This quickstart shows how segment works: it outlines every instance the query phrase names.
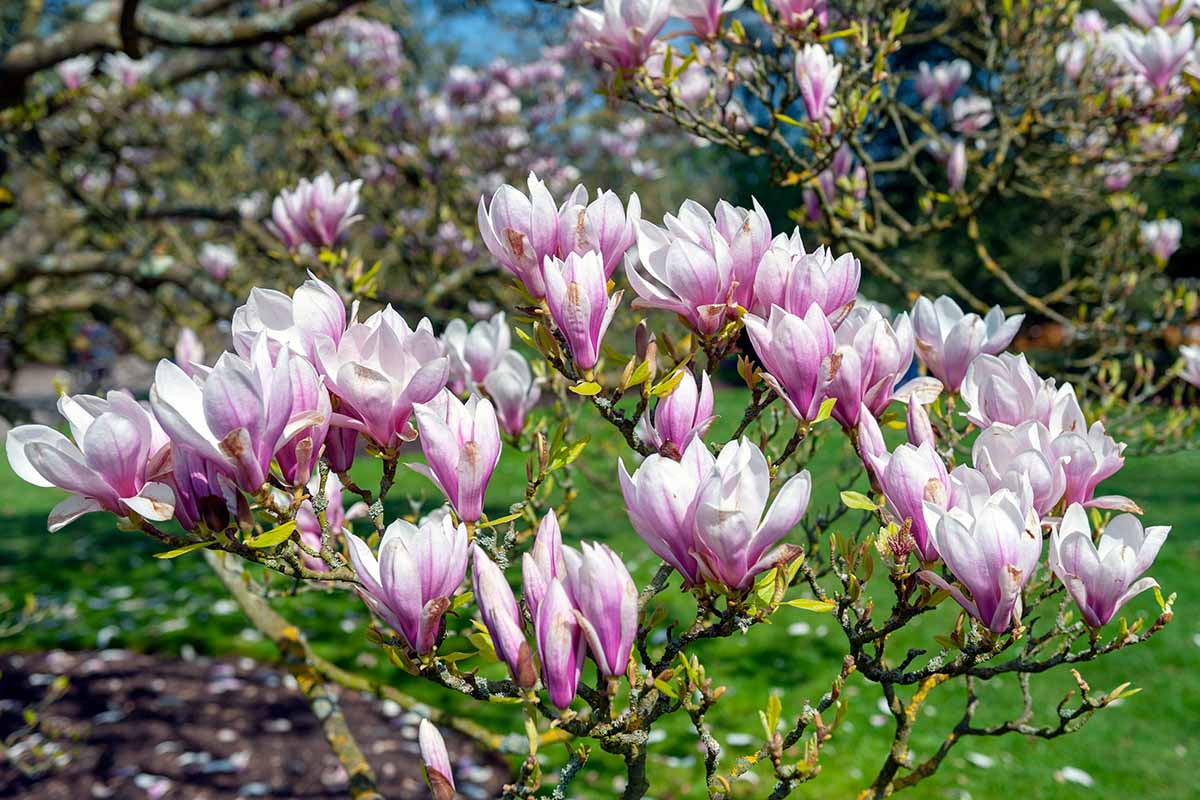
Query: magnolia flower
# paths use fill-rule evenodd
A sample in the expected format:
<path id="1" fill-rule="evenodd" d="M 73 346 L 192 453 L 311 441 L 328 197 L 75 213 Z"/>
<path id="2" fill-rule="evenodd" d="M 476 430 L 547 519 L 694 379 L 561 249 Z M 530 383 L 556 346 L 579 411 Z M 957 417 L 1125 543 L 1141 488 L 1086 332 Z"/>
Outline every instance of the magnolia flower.
<path id="1" fill-rule="evenodd" d="M 1128 187 L 1134 178 L 1132 166 L 1127 162 L 1116 162 L 1102 165 L 1098 170 L 1103 177 L 1106 190 L 1113 192 L 1118 192 Z"/>
<path id="2" fill-rule="evenodd" d="M 929 521 L 924 504 L 929 503 L 943 509 L 949 506 L 951 494 L 951 482 L 944 463 L 931 442 L 923 442 L 918 445 L 901 443 L 890 456 L 884 447 L 878 425 L 873 415 L 864 412 L 859 414 L 860 447 L 883 492 L 889 508 L 900 526 L 909 521 L 909 531 L 921 560 L 927 563 L 937 560 L 938 553 L 929 532 L 936 520 Z M 915 400 L 910 406 L 922 407 Z M 877 441 L 879 450 L 872 447 Z"/>
<path id="3" fill-rule="evenodd" d="M 915 446 L 919 446 L 924 443 L 935 444 L 936 439 L 930 419 L 921 398 L 914 396 L 909 398 L 907 405 L 906 418 L 906 429 L 909 443 Z"/>
<path id="4" fill-rule="evenodd" d="M 56 487 L 71 492 L 71 496 L 56 505 L 49 514 L 48 529 L 54 533 L 86 513 L 105 510 L 124 518 L 134 514 L 153 521 L 171 520 L 176 500 L 170 484 L 170 449 L 167 437 L 152 416 L 127 393 L 112 391 L 104 398 L 88 395 L 60 396 L 57 409 L 71 427 L 71 439 L 46 425 L 21 425 L 8 432 L 5 445 L 10 466 L 19 477 L 35 486 Z"/>
<path id="5" fill-rule="evenodd" d="M 561 531 L 555 510 L 551 508 L 539 523 L 533 547 L 522 558 L 523 598 L 532 618 L 536 620 L 542 599 L 545 595 L 551 581 L 555 579 L 565 582 L 567 577 L 566 555 L 571 550 L 563 545 Z"/>
<path id="6" fill-rule="evenodd" d="M 419 748 L 426 781 L 435 800 L 453 800 L 457 795 L 449 758 L 443 738 L 435 726 L 427 719 L 422 719 L 418 731 Z"/>
<path id="7" fill-rule="evenodd" d="M 441 338 L 442 345 L 449 362 L 449 386 L 456 395 L 483 383 L 487 376 L 503 362 L 511 348 L 511 334 L 503 312 L 498 312 L 489 319 L 477 322 L 469 329 L 463 320 L 456 318 L 449 322 Z"/>
<path id="8" fill-rule="evenodd" d="M 523 632 L 521 614 L 511 588 L 501 569 L 476 544 L 473 548 L 472 573 L 474 597 L 498 658 L 508 666 L 515 680 L 523 687 L 530 688 L 536 683 L 536 675 L 531 650 Z"/>
<path id="9" fill-rule="evenodd" d="M 702 440 L 696 436 L 683 451 L 680 461 L 658 454 L 649 455 L 631 477 L 621 459 L 618 472 L 623 498 L 632 526 L 653 552 L 678 571 L 689 585 L 701 581 L 700 568 L 695 556 L 696 546 L 694 520 L 701 484 L 715 466 L 715 460 Z"/>
<path id="10" fill-rule="evenodd" d="M 960 387 L 960 393 L 968 407 L 966 418 L 982 429 L 997 423 L 1014 426 L 1031 419 L 1048 423 L 1059 396 L 1055 388 L 1055 380 L 1041 378 L 1028 363 L 1024 354 L 1001 353 L 997 356 L 982 354 L 970 362 Z"/>
<path id="11" fill-rule="evenodd" d="M 671 13 L 670 0 L 605 0 L 601 11 L 581 7 L 576 11 L 575 23 L 584 40 L 584 46 L 598 59 L 618 69 L 635 69 L 647 60 L 655 37 L 666 23 Z"/>
<path id="12" fill-rule="evenodd" d="M 460 519 L 470 524 L 481 519 L 487 484 L 499 460 L 502 445 L 495 413 L 490 401 L 473 395 L 464 403 L 448 391 L 443 391 L 432 403 L 413 406 L 420 432 L 420 441 L 427 464 L 408 464 L 410 468 L 427 477 L 438 486 Z"/>
<path id="13" fill-rule="evenodd" d="M 743 0 L 674 0 L 672 13 L 688 22 L 691 26 L 696 36 L 702 39 L 715 38 L 719 33 L 723 15 L 733 12 L 743 6 Z"/>
<path id="14" fill-rule="evenodd" d="M 951 107 L 951 115 L 955 130 L 966 135 L 970 135 L 978 133 L 988 126 L 994 118 L 992 102 L 987 98 L 977 95 L 969 95 L 955 100 Z"/>
<path id="15" fill-rule="evenodd" d="M 577 608 L 576 616 L 601 674 L 605 676 L 618 676 L 625 673 L 637 631 L 638 609 L 638 590 L 625 565 L 613 550 L 606 545 L 583 543 L 581 555 L 567 562 L 570 593 Z"/>
<path id="16" fill-rule="evenodd" d="M 291 356 L 284 350 L 273 365 L 265 337 L 260 337 L 254 344 L 249 360 L 227 352 L 220 357 L 211 371 L 202 381 L 190 377 L 174 364 L 164 359 L 158 365 L 150 392 L 150 402 L 155 416 L 175 446 L 190 448 L 203 457 L 218 463 L 233 476 L 238 487 L 249 493 L 257 492 L 265 483 L 273 459 L 279 447 L 305 428 L 326 423 L 328 419 L 321 410 L 306 408 L 293 412 Z"/>
<path id="17" fill-rule="evenodd" d="M 237 493 L 225 464 L 204 457 L 184 447 L 170 447 L 171 464 L 170 481 L 175 496 L 174 515 L 176 520 L 185 530 L 194 531 L 202 524 L 211 531 L 222 531 L 227 528 L 237 509 Z"/>
<path id="18" fill-rule="evenodd" d="M 546 290 L 546 302 L 553 320 L 567 342 L 575 365 L 585 371 L 591 370 L 599 360 L 601 343 L 623 295 L 623 289 L 608 297 L 607 280 L 599 254 L 593 251 L 581 255 L 572 252 L 563 260 L 547 258 L 543 266 L 543 277 Z"/>
<path id="19" fill-rule="evenodd" d="M 193 329 L 185 327 L 180 330 L 174 349 L 174 362 L 188 375 L 194 374 L 196 365 L 202 366 L 205 356 L 205 347 Z"/>
<path id="20" fill-rule="evenodd" d="M 510 350 L 499 365 L 488 374 L 483 383 L 483 390 L 494 404 L 500 428 L 508 435 L 516 437 L 522 433 L 528 412 L 537 405 L 541 394 L 541 380 L 535 378 L 526 359 L 515 350 Z"/>
<path id="21" fill-rule="evenodd" d="M 606 278 L 610 278 L 636 239 L 641 210 L 638 195 L 632 193 L 625 208 L 613 191 L 598 191 L 596 199 L 588 204 L 586 188 L 578 186 L 560 210 L 557 248 L 562 257 L 573 252 L 582 255 L 590 251 L 600 253 Z"/>
<path id="22" fill-rule="evenodd" d="M 215 281 L 223 282 L 238 263 L 238 258 L 235 250 L 229 245 L 210 242 L 205 242 L 201 247 L 197 260 L 200 265 Z"/>
<path id="23" fill-rule="evenodd" d="M 670 393 L 658 401 L 651 421 L 649 413 L 643 415 L 637 426 L 638 437 L 645 443 L 660 451 L 669 446 L 668 454 L 681 454 L 694 439 L 702 437 L 715 418 L 713 414 L 713 393 L 708 373 L 702 371 L 699 391 L 692 372 L 685 370 L 683 377 Z"/>
<path id="24" fill-rule="evenodd" d="M 961 508 L 931 510 L 939 520 L 930 533 L 934 546 L 948 569 L 970 596 L 929 569 L 917 574 L 922 580 L 948 592 L 968 613 L 995 634 L 1005 633 L 1013 622 L 1019 623 L 1022 611 L 1022 589 L 1037 567 L 1041 555 L 1042 537 L 1040 526 L 1030 526 L 1018 496 L 1008 489 L 1003 489 L 990 496 L 970 513 Z"/>
<path id="25" fill-rule="evenodd" d="M 783 27 L 791 29 L 803 29 L 815 22 L 818 30 L 823 30 L 829 25 L 828 19 L 827 0 L 770 0 L 780 17 L 780 21 Z"/>
<path id="26" fill-rule="evenodd" d="M 1140 227 L 1140 239 L 1143 245 L 1159 263 L 1166 263 L 1179 248 L 1182 235 L 1182 226 L 1179 220 L 1172 218 L 1141 222 Z"/>
<path id="27" fill-rule="evenodd" d="M 924 108 L 928 110 L 938 105 L 951 102 L 958 91 L 970 77 L 972 70 L 970 63 L 961 58 L 953 61 L 940 63 L 932 67 L 925 61 L 920 62 L 914 88 L 922 99 Z"/>
<path id="28" fill-rule="evenodd" d="M 953 192 L 960 192 L 964 188 L 968 167 L 965 143 L 961 138 L 955 142 L 946 163 L 948 187 Z"/>
<path id="29" fill-rule="evenodd" d="M 386 623 L 401 635 L 410 648 L 423 655 L 432 651 L 441 626 L 442 618 L 466 573 L 468 536 L 465 524 L 454 526 L 448 513 L 441 511 L 423 519 L 418 527 L 404 520 L 395 520 L 387 528 L 380 542 L 378 560 L 364 540 L 349 531 L 345 532 L 351 560 L 361 586 L 355 587 L 365 604 Z"/>
<path id="30" fill-rule="evenodd" d="M 266 334 L 273 358 L 281 348 L 289 348 L 294 353 L 316 362 L 316 343 L 327 338 L 335 347 L 340 343 L 346 327 L 346 308 L 339 294 L 329 285 L 314 277 L 310 276 L 290 297 L 285 293 L 269 289 L 253 288 L 245 304 L 236 309 L 232 317 L 231 332 L 235 351 L 247 358 L 254 341 L 261 335 Z"/>
<path id="31" fill-rule="evenodd" d="M 542 268 L 545 257 L 558 255 L 559 231 L 559 211 L 553 198 L 543 182 L 532 171 L 528 178 L 529 196 L 509 185 L 502 185 L 493 195 L 489 204 L 481 197 L 477 214 L 478 223 L 484 243 L 491 254 L 503 267 L 520 281 L 535 299 L 545 296 Z"/>
<path id="32" fill-rule="evenodd" d="M 1107 624 L 1121 607 L 1138 594 L 1159 585 L 1153 578 L 1138 578 L 1150 567 L 1171 530 L 1170 526 L 1153 526 L 1143 529 L 1142 523 L 1133 514 L 1121 514 L 1109 521 L 1096 543 L 1083 505 L 1072 504 L 1051 536 L 1048 560 L 1050 568 L 1063 582 L 1088 625 L 1096 629 Z"/>
<path id="33" fill-rule="evenodd" d="M 289 250 L 297 250 L 304 244 L 314 248 L 331 248 L 350 226 L 364 218 L 356 213 L 360 202 L 361 179 L 335 184 L 331 175 L 326 171 L 313 180 L 301 179 L 294 189 L 283 189 L 273 202 L 269 227 Z"/>
<path id="34" fill-rule="evenodd" d="M 1173 32 L 1161 27 L 1155 27 L 1144 33 L 1128 29 L 1124 30 L 1124 51 L 1129 64 L 1159 93 L 1163 93 L 1192 57 L 1192 49 L 1195 41 L 1192 24 L 1188 22 Z"/>
<path id="35" fill-rule="evenodd" d="M 132 89 L 157 67 L 157 59 L 149 57 L 140 59 L 134 59 L 122 52 L 108 53 L 104 58 L 102 64 L 102 70 L 113 79 L 118 81 L 125 89 Z"/>
<path id="36" fill-rule="evenodd" d="M 1044 423 L 1031 419 L 1013 427 L 1006 425 L 994 425 L 984 430 L 976 439 L 972 448 L 972 464 L 985 478 L 993 492 L 1005 487 L 1017 492 L 1022 481 L 1028 481 L 1033 494 L 1033 507 L 1040 517 L 1046 515 L 1058 504 L 1066 490 L 1067 481 L 1063 459 L 1057 455 L 1053 447 L 1054 436 Z"/>
<path id="37" fill-rule="evenodd" d="M 757 574 L 794 558 L 796 547 L 787 545 L 774 547 L 797 523 L 806 512 L 811 492 L 811 479 L 806 469 L 785 482 L 768 510 L 768 498 L 770 491 L 770 469 L 765 457 L 756 445 L 745 438 L 725 444 L 713 468 L 700 486 L 694 513 L 696 555 L 702 575 L 731 589 L 744 589 L 751 586 Z"/>
<path id="38" fill-rule="evenodd" d="M 1116 4 L 1126 13 L 1135 24 L 1147 30 L 1160 27 L 1173 31 L 1178 29 L 1200 10 L 1194 0 L 1116 0 Z"/>
<path id="39" fill-rule="evenodd" d="M 1183 368 L 1180 373 L 1181 378 L 1194 386 L 1200 388 L 1200 345 L 1185 345 L 1180 348 L 1180 355 L 1183 360 Z"/>
<path id="40" fill-rule="evenodd" d="M 90 77 L 95 67 L 95 58 L 85 54 L 61 61 L 56 66 L 56 71 L 65 88 L 71 90 L 79 88 L 88 77 Z"/>
<path id="41" fill-rule="evenodd" d="M 359 95 L 355 88 L 347 86 L 336 87 L 328 96 L 327 104 L 334 117 L 340 120 L 344 120 L 350 117 L 359 109 Z"/>
<path id="42" fill-rule="evenodd" d="M 993 306 L 983 318 L 974 313 L 965 313 L 951 297 L 942 294 L 934 302 L 924 297 L 918 298 L 913 310 L 912 321 L 917 354 L 928 370 L 950 391 L 958 391 L 969 366 L 980 353 L 995 355 L 1001 353 L 1011 342 L 1020 328 L 1024 315 L 1016 315 L 1006 319 L 999 306 Z"/>
<path id="43" fill-rule="evenodd" d="M 796 54 L 795 63 L 795 75 L 808 118 L 816 123 L 826 120 L 843 67 L 836 63 L 825 48 L 818 44 L 809 44 Z"/>
<path id="44" fill-rule="evenodd" d="M 836 332 L 836 348 L 831 359 L 839 366 L 832 373 L 827 390 L 829 396 L 837 398 L 831 414 L 848 430 L 856 426 L 861 408 L 865 408 L 878 417 L 892 401 L 894 392 L 911 365 L 914 346 L 912 326 L 906 313 L 898 315 L 894 323 L 890 322 L 873 306 L 857 306 L 849 314 Z"/>
<path id="45" fill-rule="evenodd" d="M 803 315 L 813 303 L 818 304 L 834 326 L 839 325 L 853 306 L 861 276 L 860 261 L 848 252 L 835 259 L 827 247 L 822 246 L 806 253 L 798 227 L 790 237 L 779 234 L 761 259 L 754 281 L 753 313 L 760 317 L 769 316 L 772 305 L 796 315 Z"/>
<path id="46" fill-rule="evenodd" d="M 563 710 L 570 705 L 575 696 L 583 664 L 585 643 L 575 610 L 560 579 L 553 577 L 549 582 L 534 619 L 535 634 L 542 668 L 542 677 L 553 704 Z"/>
<path id="47" fill-rule="evenodd" d="M 289 380 L 291 395 L 291 413 L 293 417 L 308 413 L 316 420 L 311 426 L 301 429 L 276 449 L 275 458 L 285 482 L 292 486 L 302 485 L 308 481 L 323 447 L 329 428 L 332 411 L 330 397 L 321 379 L 308 361 L 302 358 L 292 357 L 289 361 Z"/>
<path id="48" fill-rule="evenodd" d="M 746 315 L 744 321 L 747 333 L 764 368 L 763 377 L 767 384 L 782 397 L 793 415 L 808 422 L 815 420 L 834 373 L 838 370 L 838 360 L 833 356 L 836 345 L 835 334 L 820 306 L 813 303 L 802 318 L 774 305 L 767 320 L 753 315 Z"/>
<path id="49" fill-rule="evenodd" d="M 333 425 L 355 429 L 369 437 L 382 448 L 390 448 L 416 437 L 410 422 L 413 404 L 430 402 L 444 387 L 448 377 L 448 363 L 427 319 L 422 319 L 414 331 L 390 305 L 360 323 L 354 322 L 347 328 L 339 343 L 323 336 L 316 343 L 316 361 L 330 391 L 340 399 L 340 405 L 333 417 Z"/>

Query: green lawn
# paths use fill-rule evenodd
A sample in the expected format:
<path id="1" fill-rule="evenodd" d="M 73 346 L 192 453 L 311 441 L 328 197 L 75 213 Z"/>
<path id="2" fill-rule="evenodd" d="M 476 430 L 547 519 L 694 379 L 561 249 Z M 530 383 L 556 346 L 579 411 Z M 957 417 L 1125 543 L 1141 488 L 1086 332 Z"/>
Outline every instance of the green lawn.
<path id="1" fill-rule="evenodd" d="M 1148 524 L 1171 523 L 1175 528 L 1152 572 L 1166 592 L 1179 591 L 1174 623 L 1151 642 L 1080 669 L 1093 688 L 1106 690 L 1128 680 L 1145 690 L 1098 715 L 1081 733 L 1051 742 L 1010 737 L 960 743 L 939 774 L 909 794 L 915 797 L 1008 798 L 1018 785 L 1024 800 L 1139 796 L 1177 798 L 1200 795 L 1189 765 L 1200 753 L 1200 629 L 1191 587 L 1200 569 L 1200 453 L 1134 460 L 1101 491 L 1131 495 L 1144 506 Z M 162 547 L 139 534 L 117 531 L 111 518 L 93 514 L 53 536 L 45 532 L 45 515 L 62 493 L 27 486 L 0 464 L 0 591 L 19 605 L 29 593 L 59 613 L 0 644 L 5 649 L 124 647 L 170 653 L 192 648 L 199 653 L 274 657 L 272 645 L 258 640 L 197 554 L 166 561 L 150 557 Z M 785 608 L 770 626 L 759 626 L 743 637 L 708 643 L 697 650 L 713 678 L 729 690 L 710 718 L 730 765 L 733 755 L 752 751 L 761 735 L 757 712 L 773 691 L 781 695 L 786 716 L 825 691 L 840 662 L 843 638 L 827 616 Z M 320 652 L 344 665 L 372 673 L 431 702 L 447 702 L 447 694 L 390 667 L 363 637 L 367 617 L 357 599 L 344 592 L 312 592 L 279 601 L 278 607 L 308 630 Z M 597 427 L 585 456 L 587 473 L 575 476 L 581 495 L 564 533 L 568 541 L 605 540 L 625 556 L 641 582 L 648 578 L 658 563 L 628 527 L 615 478 L 616 440 Z M 874 686 L 854 675 L 848 686 L 849 713 L 824 752 L 822 776 L 796 792 L 796 797 L 851 797 L 874 775 L 890 738 L 890 725 L 882 725 Z M 703 797 L 702 767 L 686 727 L 678 724 L 653 745 L 653 798 Z M 926 757 L 962 712 L 957 687 L 942 687 L 931 696 L 911 744 L 917 760 Z M 509 452 L 489 492 L 489 510 L 496 516 L 513 501 L 524 480 L 523 460 Z M 980 722 L 997 721 L 1020 710 L 1016 679 L 1006 678 L 984 688 Z M 1051 719 L 1056 701 L 1075 684 L 1065 670 L 1035 679 L 1041 721 Z M 836 452 L 820 452 L 812 464 L 818 507 L 835 502 Z M 393 493 L 393 510 L 408 510 L 410 498 L 430 507 L 437 501 L 433 489 L 418 475 L 404 475 Z M 611 796 L 614 771 L 602 770 L 575 784 L 582 796 Z M 461 713 L 473 713 L 498 729 L 516 714 L 505 706 L 480 709 L 451 698 Z M 914 643 L 947 629 L 954 615 L 947 607 L 929 615 L 912 635 Z M 1070 766 L 1090 774 L 1094 788 L 1061 780 L 1060 769 Z M 1155 613 L 1153 596 L 1145 593 L 1126 610 L 1126 616 Z M 716 433 L 730 431 L 738 411 L 727 407 Z M 740 785 L 741 796 L 765 796 L 753 778 Z M 667 601 L 673 614 L 687 614 L 689 602 Z M 737 396 L 722 392 L 719 402 L 725 408 Z M 833 449 L 846 446 L 840 436 L 828 436 Z M 769 781 L 768 770 L 759 769 L 758 781 Z M 361 477 L 370 480 L 373 465 L 367 464 Z M 562 750 L 549 751 L 556 762 Z"/>

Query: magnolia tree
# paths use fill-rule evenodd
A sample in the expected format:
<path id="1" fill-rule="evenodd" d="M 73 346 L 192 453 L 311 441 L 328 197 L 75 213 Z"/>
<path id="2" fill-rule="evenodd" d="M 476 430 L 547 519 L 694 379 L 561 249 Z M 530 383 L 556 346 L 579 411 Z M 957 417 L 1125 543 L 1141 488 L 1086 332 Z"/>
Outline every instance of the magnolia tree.
<path id="1" fill-rule="evenodd" d="M 1088 399 L 1103 403 L 1113 424 L 1151 446 L 1187 440 L 1197 420 L 1179 408 L 1180 359 L 1152 357 L 1175 349 L 1200 306 L 1195 283 L 1166 269 L 1183 233 L 1168 209 L 1149 208 L 1137 191 L 1176 162 L 1194 158 L 1196 89 L 1200 87 L 1200 59 L 1196 55 L 1193 0 L 1117 0 L 1123 19 L 1113 22 L 1071 0 L 983 2 L 827 2 L 819 0 L 736 0 L 610 0 L 577 11 L 575 35 L 606 76 L 611 96 L 673 123 L 694 138 L 737 151 L 762 166 L 782 192 L 793 186 L 792 217 L 836 245 L 852 249 L 891 298 L 946 294 L 967 311 L 984 314 L 993 300 L 1032 315 L 1058 352 L 1047 362 L 1071 377 Z M 1153 427 L 1144 424 L 1141 406 L 1152 398 L 1177 406 Z"/>
<path id="2" fill-rule="evenodd" d="M 860 260 L 773 230 L 761 210 L 686 202 L 659 225 L 638 217 L 638 200 L 578 189 L 561 203 L 534 177 L 528 193 L 509 185 L 479 202 L 478 220 L 489 255 L 517 280 L 506 313 L 438 333 L 428 320 L 407 320 L 390 305 L 369 314 L 314 277 L 289 294 L 255 291 L 231 319 L 233 347 L 212 365 L 161 361 L 146 406 L 122 392 L 59 399 L 72 435 L 39 425 L 16 427 L 6 439 L 11 467 L 29 482 L 71 492 L 49 515 L 52 532 L 89 512 L 105 511 L 163 543 L 170 558 L 201 550 L 253 620 L 277 642 L 349 774 L 354 797 L 378 797 L 373 775 L 325 683 L 370 684 L 313 654 L 302 635 L 270 608 L 271 574 L 354 589 L 375 618 L 367 639 L 396 665 L 396 683 L 426 680 L 460 701 L 513 705 L 512 736 L 433 710 L 419 734 L 433 796 L 454 797 L 456 779 L 436 724 L 448 725 L 519 757 L 504 797 L 565 797 L 596 746 L 624 761 L 626 799 L 669 790 L 648 766 L 654 729 L 679 717 L 694 732 L 710 797 L 731 797 L 740 776 L 755 769 L 778 798 L 820 775 L 823 746 L 838 735 L 852 673 L 875 686 L 895 724 L 891 746 L 860 759 L 874 762 L 863 796 L 884 797 L 930 777 L 957 743 L 974 736 L 1067 734 L 1128 691 L 1095 692 L 1077 670 L 1093 660 L 1145 642 L 1172 620 L 1172 603 L 1146 575 L 1170 527 L 1143 523 L 1136 499 L 1103 493 L 1103 482 L 1123 467 L 1123 446 L 1081 408 L 1074 385 L 1043 376 L 1008 346 L 1023 321 L 994 307 L 983 318 L 942 297 L 895 316 L 858 297 Z M 752 655 L 757 631 L 786 606 L 830 615 L 843 635 L 841 657 L 827 664 L 827 690 L 792 708 L 764 697 L 762 736 L 753 754 L 731 759 L 709 721 L 724 692 L 720 665 L 705 664 L 697 650 L 708 640 L 743 636 Z M 570 477 L 586 463 L 589 479 L 619 483 L 629 523 L 661 564 L 648 583 L 635 583 L 622 552 L 573 536 L 568 501 L 586 490 Z M 932 752 L 915 753 L 909 744 L 923 702 L 950 685 L 966 689 L 964 710 Z M 384 505 L 402 467 L 423 474 L 446 504 L 421 518 L 390 516 Z M 713 437 L 714 371 L 736 359 L 743 410 L 729 439 Z M 581 405 L 615 428 L 628 450 L 617 459 L 594 451 L 571 424 Z M 1017 710 L 980 716 L 981 685 L 1002 676 L 1015 678 L 1022 695 Z M 1052 670 L 1071 670 L 1079 687 L 1051 711 L 1034 704 L 1033 683 Z M 527 459 L 524 491 L 508 496 L 489 484 L 505 447 Z M 857 465 L 846 477 L 804 468 L 818 447 Z M 632 345 L 610 335 L 615 318 L 637 319 L 638 309 L 672 311 L 638 320 Z M 841 503 L 812 509 L 813 492 L 833 490 Z M 908 441 L 889 446 L 886 427 L 904 427 Z M 511 345 L 514 329 L 534 364 Z M 927 373 L 910 378 L 915 357 Z M 347 519 L 368 519 L 356 534 Z"/>
<path id="3" fill-rule="evenodd" d="M 203 3 L 188 14 L 168 15 L 189 34 L 167 40 L 152 26 L 164 13 L 136 3 L 131 46 L 116 4 L 92 4 L 83 20 L 61 25 L 52 35 L 19 43 L 1 56 L 0 169 L 11 208 L 0 207 L 0 318 L 8 345 L 0 349 L 0 370 L 9 382 L 24 362 L 60 361 L 71 320 L 102 320 L 127 348 L 152 361 L 166 353 L 180 325 L 204 332 L 229 316 L 250 287 L 286 289 L 301 268 L 315 272 L 348 297 L 370 293 L 401 308 L 467 311 L 462 287 L 470 282 L 474 301 L 495 304 L 495 269 L 474 225 L 477 197 L 535 171 L 552 191 L 573 187 L 582 170 L 601 179 L 617 168 L 634 180 L 657 178 L 662 171 L 645 152 L 648 140 L 663 155 L 673 146 L 638 114 L 616 115 L 594 101 L 587 71 L 573 66 L 569 47 L 538 49 L 522 64 L 497 59 L 472 68 L 423 43 L 424 31 L 400 10 L 309 0 L 268 11 L 255 2 Z M 208 40 L 222 25 L 234 32 L 217 43 Z"/>

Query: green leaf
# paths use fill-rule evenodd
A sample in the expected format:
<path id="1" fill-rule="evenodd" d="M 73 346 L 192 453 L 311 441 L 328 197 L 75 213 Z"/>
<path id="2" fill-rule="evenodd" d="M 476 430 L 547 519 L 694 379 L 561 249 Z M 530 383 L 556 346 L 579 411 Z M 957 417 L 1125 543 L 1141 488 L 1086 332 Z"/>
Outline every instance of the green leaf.
<path id="1" fill-rule="evenodd" d="M 194 551 L 206 548 L 214 543 L 210 541 L 203 541 L 190 544 L 164 552 L 154 554 L 154 557 L 160 559 L 172 559 Z"/>
<path id="2" fill-rule="evenodd" d="M 836 398 L 831 397 L 824 400 L 820 405 L 817 416 L 814 420 L 814 424 L 819 423 L 830 418 L 833 409 L 836 403 Z"/>
<path id="3" fill-rule="evenodd" d="M 594 396 L 600 392 L 603 388 L 598 383 L 590 381 L 585 381 L 568 388 L 575 394 L 583 396 Z"/>
<path id="4" fill-rule="evenodd" d="M 280 544 L 288 539 L 296 528 L 297 523 L 293 520 L 276 527 L 246 541 L 247 546 L 258 549 L 270 548 Z"/>
<path id="5" fill-rule="evenodd" d="M 775 113 L 775 119 L 785 124 L 797 127 L 802 127 L 803 123 L 789 116 L 779 113 Z"/>
<path id="6" fill-rule="evenodd" d="M 678 385 L 682 379 L 685 371 L 681 368 L 675 370 L 655 386 L 651 390 L 651 394 L 657 397 L 663 397 L 671 393 Z"/>
<path id="7" fill-rule="evenodd" d="M 790 606 L 808 611 L 819 613 L 826 613 L 836 609 L 836 604 L 829 601 L 823 601 L 807 598 L 797 598 L 790 600 L 784 601 L 784 605 Z"/>
<path id="8" fill-rule="evenodd" d="M 849 508 L 870 511 L 876 511 L 878 507 L 872 500 L 865 495 L 861 493 L 853 491 L 842 491 L 840 495 L 842 503 Z"/>
<path id="9" fill-rule="evenodd" d="M 521 512 L 507 515 L 493 520 L 491 519 L 486 519 L 481 523 L 481 527 L 492 528 L 505 524 L 521 517 Z"/>
<path id="10" fill-rule="evenodd" d="M 666 682 L 659 679 L 654 679 L 654 685 L 659 692 L 673 699 L 678 699 L 678 695 L 673 686 Z"/>
<path id="11" fill-rule="evenodd" d="M 552 472 L 568 465 L 578 458 L 590 441 L 590 436 L 586 436 L 573 444 L 565 445 L 552 455 L 546 470 L 548 472 Z"/>
<path id="12" fill-rule="evenodd" d="M 649 378 L 651 374 L 651 363 L 647 360 L 643 360 L 633 371 L 622 388 L 626 389 L 633 386 L 645 383 Z"/>

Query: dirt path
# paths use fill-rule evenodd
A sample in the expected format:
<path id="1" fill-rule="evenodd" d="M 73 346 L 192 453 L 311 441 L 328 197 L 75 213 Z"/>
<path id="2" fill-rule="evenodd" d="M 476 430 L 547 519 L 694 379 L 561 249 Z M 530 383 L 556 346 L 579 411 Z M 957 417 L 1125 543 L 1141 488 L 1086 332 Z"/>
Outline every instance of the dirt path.
<path id="1" fill-rule="evenodd" d="M 346 777 L 329 750 L 310 711 L 288 675 L 248 659 L 177 661 L 113 650 L 81 653 L 11 654 L 0 656 L 0 740 L 8 750 L 0 760 L 0 796 L 45 800 L 86 800 L 93 798 L 140 800 L 310 799 L 346 797 Z M 418 716 L 389 703 L 356 693 L 342 692 L 341 705 L 379 779 L 381 792 L 388 798 L 427 798 L 416 746 Z M 446 735 L 460 793 L 469 798 L 496 797 L 505 776 L 504 763 L 482 755 L 467 741 Z M 26 712 L 53 692 L 56 675 L 69 678 L 62 696 L 37 712 L 38 723 L 31 731 Z"/>

